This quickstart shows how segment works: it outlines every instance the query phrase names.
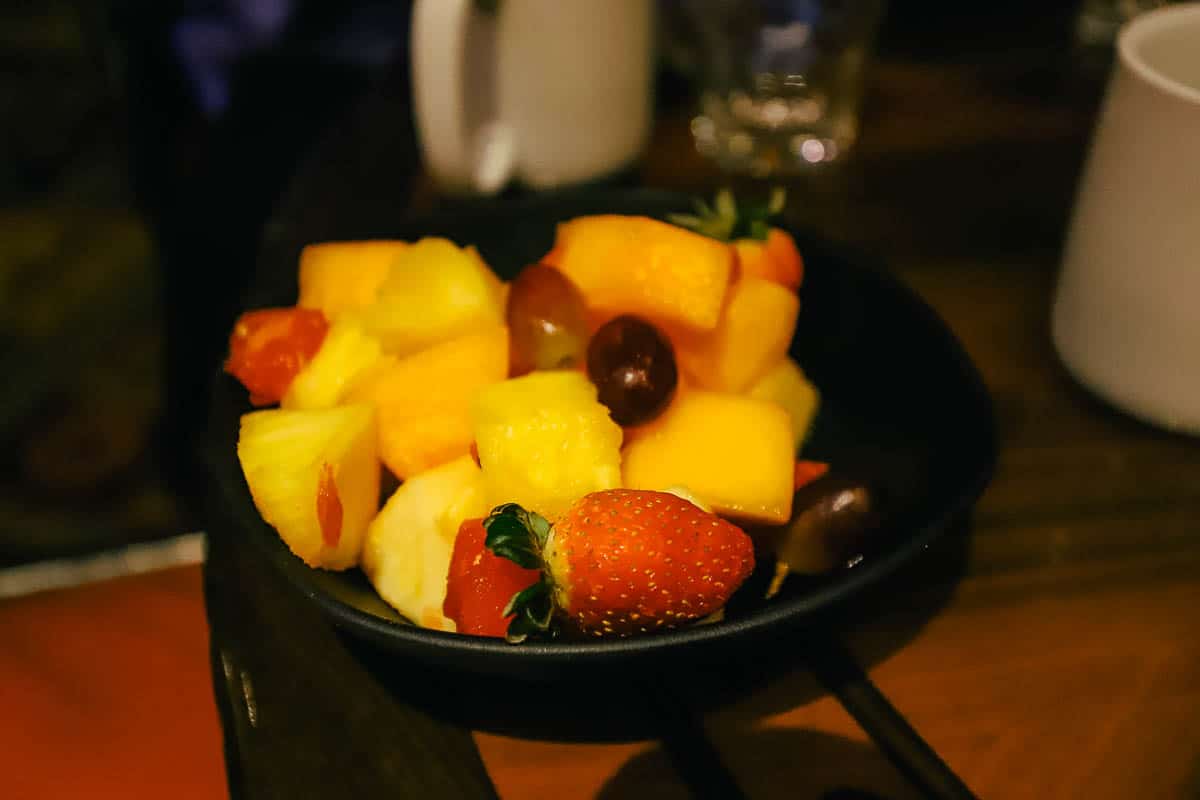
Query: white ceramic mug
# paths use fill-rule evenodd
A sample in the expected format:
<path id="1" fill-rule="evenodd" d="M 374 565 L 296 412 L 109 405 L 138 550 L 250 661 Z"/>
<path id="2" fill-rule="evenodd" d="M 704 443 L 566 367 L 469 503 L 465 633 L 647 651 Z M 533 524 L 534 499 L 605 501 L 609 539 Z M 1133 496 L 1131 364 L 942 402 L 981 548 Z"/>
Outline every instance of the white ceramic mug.
<path id="1" fill-rule="evenodd" d="M 1200 434 L 1200 2 L 1171 6 L 1138 17 L 1123 27 L 1117 41 L 1118 54 L 1079 189 L 1052 314 L 1052 338 L 1063 362 L 1080 382 L 1116 406 L 1144 420 L 1177 431 Z"/>
<path id="2" fill-rule="evenodd" d="M 494 11 L 480 11 L 476 0 L 419 0 L 414 4 L 411 37 L 413 91 L 418 135 L 426 165 L 441 185 L 454 190 L 493 193 L 515 178 L 534 188 L 548 188 L 594 179 L 633 163 L 645 144 L 651 120 L 654 1 L 646 0 L 499 0 Z"/>

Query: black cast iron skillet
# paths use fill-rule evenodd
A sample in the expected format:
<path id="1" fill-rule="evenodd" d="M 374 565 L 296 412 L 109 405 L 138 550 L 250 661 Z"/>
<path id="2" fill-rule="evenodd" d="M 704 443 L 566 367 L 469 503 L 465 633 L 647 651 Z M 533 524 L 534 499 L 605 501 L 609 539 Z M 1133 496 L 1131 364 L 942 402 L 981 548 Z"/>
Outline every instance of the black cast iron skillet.
<path id="1" fill-rule="evenodd" d="M 880 267 L 814 236 L 794 231 L 806 264 L 801 313 L 791 351 L 822 392 L 822 408 L 804 453 L 875 486 L 886 517 L 863 561 L 820 579 L 789 580 L 774 599 L 738 598 L 722 622 L 641 638 L 595 642 L 552 642 L 511 646 L 501 641 L 429 631 L 407 624 L 378 598 L 360 572 L 334 573 L 311 570 L 293 556 L 255 510 L 236 458 L 237 418 L 250 409 L 243 389 L 227 376 L 217 378 L 211 407 L 208 456 L 215 482 L 214 508 L 221 518 L 254 541 L 263 557 L 342 630 L 400 658 L 472 674 L 553 681 L 594 672 L 631 674 L 752 653 L 801 631 L 827 630 L 841 608 L 919 556 L 940 536 L 965 517 L 989 480 L 996 456 L 990 398 L 973 364 L 943 322 L 921 299 Z M 688 198 L 659 192 L 592 190 L 465 206 L 421 220 L 394 224 L 351 224 L 327 238 L 417 238 L 434 235 L 477 246 L 489 264 L 506 279 L 549 250 L 557 222 L 590 213 L 664 214 L 689 208 Z M 814 637 L 805 660 L 918 786 L 935 796 L 971 796 L 877 691 L 850 657 L 828 636 Z M 265 253 L 246 306 L 291 305 L 295 300 L 297 243 Z M 703 737 L 690 737 L 691 748 L 703 747 Z"/>

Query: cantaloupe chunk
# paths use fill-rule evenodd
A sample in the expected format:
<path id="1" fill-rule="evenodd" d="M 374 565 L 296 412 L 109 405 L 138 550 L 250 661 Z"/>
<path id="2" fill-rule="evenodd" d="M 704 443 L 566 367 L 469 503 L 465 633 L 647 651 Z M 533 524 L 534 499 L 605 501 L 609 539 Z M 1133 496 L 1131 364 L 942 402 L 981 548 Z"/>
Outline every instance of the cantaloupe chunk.
<path id="1" fill-rule="evenodd" d="M 742 278 L 732 287 L 728 303 L 715 330 L 700 335 L 674 331 L 671 336 L 680 368 L 692 378 L 697 387 L 724 392 L 743 392 L 785 356 L 790 345 L 799 309 L 799 300 L 794 292 L 775 282 L 751 276 Z"/>
<path id="2" fill-rule="evenodd" d="M 461 336 L 406 357 L 393 360 L 364 379 L 351 395 L 353 400 L 370 402 L 378 409 L 380 452 L 383 461 L 397 477 L 404 479 L 468 453 L 473 436 L 470 408 L 473 398 L 484 386 L 506 379 L 509 361 L 507 328 L 499 325 Z"/>
<path id="3" fill-rule="evenodd" d="M 755 383 L 747 392 L 749 396 L 777 403 L 790 414 L 796 451 L 800 449 L 810 430 L 820 404 L 820 396 L 818 390 L 807 378 L 797 363 L 792 358 L 785 358 Z"/>
<path id="4" fill-rule="evenodd" d="M 663 416 L 631 433 L 631 441 L 623 450 L 623 481 L 626 488 L 666 491 L 675 486 L 683 486 L 719 514 L 747 522 L 781 524 L 790 518 L 793 492 L 794 454 L 791 419 L 778 404 L 740 395 L 693 390 L 675 399 Z"/>
<path id="5" fill-rule="evenodd" d="M 406 242 L 390 240 L 366 240 L 362 241 L 327 242 L 307 245 L 301 252 L 299 268 L 299 306 L 320 309 L 331 319 L 346 311 L 364 308 L 375 302 L 377 293 L 397 255 L 409 246 Z"/>
<path id="6" fill-rule="evenodd" d="M 727 244 L 648 217 L 609 215 L 581 217 L 559 224 L 555 247 L 543 260 L 561 270 L 580 288 L 590 308 L 601 314 L 634 313 L 655 323 L 690 330 L 711 330 L 717 325 L 733 269 L 733 252 Z"/>

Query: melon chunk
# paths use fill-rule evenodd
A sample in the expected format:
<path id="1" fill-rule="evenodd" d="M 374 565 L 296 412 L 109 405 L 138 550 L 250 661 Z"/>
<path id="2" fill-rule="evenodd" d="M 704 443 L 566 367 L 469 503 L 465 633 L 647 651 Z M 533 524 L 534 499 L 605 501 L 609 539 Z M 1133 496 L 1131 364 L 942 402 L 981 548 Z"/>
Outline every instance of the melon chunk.
<path id="1" fill-rule="evenodd" d="M 583 216 L 558 225 L 556 244 L 544 260 L 562 271 L 578 286 L 591 310 L 607 317 L 622 313 L 638 314 L 659 325 L 697 331 L 712 330 L 718 323 L 733 269 L 734 251 L 726 244 L 691 231 L 646 217 L 611 215 Z"/>
<path id="2" fill-rule="evenodd" d="M 506 379 L 509 361 L 507 329 L 503 326 L 492 327 L 464 335 L 406 357 L 392 360 L 363 380 L 353 393 L 353 399 L 374 403 L 379 413 L 380 450 L 383 461 L 397 477 L 404 479 L 468 453 L 473 436 L 470 408 L 473 399 L 483 387 Z"/>
<path id="3" fill-rule="evenodd" d="M 755 277 L 744 277 L 732 287 L 728 303 L 716 328 L 711 332 L 700 334 L 678 333 L 672 337 L 679 365 L 699 387 L 724 392 L 742 392 L 786 356 L 791 342 L 799 309 L 799 299 L 793 291 L 773 281 Z"/>
<path id="4" fill-rule="evenodd" d="M 301 252 L 299 270 L 299 307 L 320 309 L 331 319 L 346 311 L 364 308 L 374 303 L 377 293 L 397 255 L 409 246 L 406 242 L 390 240 L 366 240 L 362 241 L 327 242 L 307 245 Z"/>
<path id="5" fill-rule="evenodd" d="M 631 433 L 631 441 L 623 450 L 623 476 L 625 488 L 665 491 L 681 485 L 720 515 L 751 523 L 782 524 L 790 518 L 793 492 L 794 456 L 791 420 L 787 412 L 778 404 L 740 395 L 691 391 L 675 399 L 663 416 Z"/>
<path id="6" fill-rule="evenodd" d="M 792 358 L 785 358 L 755 383 L 747 392 L 749 396 L 776 403 L 785 409 L 791 417 L 795 448 L 799 451 L 810 430 L 820 404 L 819 391 L 807 378 L 797 363 Z"/>

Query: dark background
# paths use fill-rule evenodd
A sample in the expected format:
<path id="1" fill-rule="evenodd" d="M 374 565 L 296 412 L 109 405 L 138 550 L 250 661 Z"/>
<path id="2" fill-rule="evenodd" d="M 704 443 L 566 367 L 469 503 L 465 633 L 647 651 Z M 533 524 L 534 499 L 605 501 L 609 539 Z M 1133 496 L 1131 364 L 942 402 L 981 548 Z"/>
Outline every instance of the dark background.
<path id="1" fill-rule="evenodd" d="M 228 102 L 220 108 L 206 106 L 179 55 L 179 29 L 189 21 L 229 22 L 226 3 L 159 0 L 6 0 L 0 4 L 0 355 L 0 551 L 0 565 L 73 554 L 198 527 L 191 503 L 199 477 L 192 446 L 201 434 L 206 380 L 222 351 L 265 224 L 303 154 L 371 90 L 382 85 L 402 105 L 406 94 L 407 2 L 297 2 L 285 26 L 267 41 L 245 43 L 226 62 Z M 1025 63 L 1000 91 L 1051 94 L 1050 102 L 1092 103 L 1103 76 L 1107 54 L 1073 44 L 1078 2 L 953 3 L 891 0 L 877 39 L 877 59 L 909 64 Z M 666 57 L 661 63 L 657 102 L 665 114 L 686 115 L 691 91 L 688 76 Z M 863 119 L 885 119 L 905 95 L 868 86 Z M 398 197 L 420 189 L 415 145 L 410 128 L 398 134 L 395 147 L 408 154 L 413 172 L 395 182 Z"/>

